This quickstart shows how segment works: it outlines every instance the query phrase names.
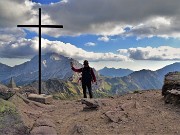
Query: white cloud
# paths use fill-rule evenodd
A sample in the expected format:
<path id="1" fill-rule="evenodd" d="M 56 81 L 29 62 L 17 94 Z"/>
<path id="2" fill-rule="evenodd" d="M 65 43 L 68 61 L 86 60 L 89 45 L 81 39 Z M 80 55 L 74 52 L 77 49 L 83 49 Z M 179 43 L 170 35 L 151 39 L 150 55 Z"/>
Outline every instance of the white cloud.
<path id="1" fill-rule="evenodd" d="M 168 60 L 180 60 L 180 48 L 175 48 L 168 46 L 161 46 L 156 48 L 155 46 L 155 48 L 148 46 L 146 47 L 141 47 L 125 49 L 120 49 L 118 50 L 120 54 L 124 54 L 126 53 L 129 57 L 130 58 L 136 60 L 157 60 L 161 61 Z"/>
<path id="2" fill-rule="evenodd" d="M 43 30 L 43 32 L 52 36 L 71 35 L 92 34 L 106 36 L 121 35 L 126 36 L 130 36 L 134 35 L 140 38 L 156 36 L 163 37 L 171 37 L 180 38 L 180 12 L 179 8 L 180 2 L 179 0 L 152 0 L 145 2 L 142 0 L 113 0 L 109 1 L 99 0 L 88 0 L 84 1 L 80 0 L 64 0 L 60 2 L 48 5 L 42 5 L 35 3 L 33 3 L 28 0 L 23 1 L 21 0 L 8 0 L 4 1 L 0 1 L 0 28 L 14 26 L 15 28 L 17 24 L 37 24 L 38 20 L 38 8 L 41 7 L 42 9 L 42 23 L 47 24 L 60 24 L 64 25 L 64 28 L 60 30 L 58 29 L 47 29 Z M 126 31 L 123 29 L 128 26 L 132 26 L 130 30 Z M 141 26 L 138 24 L 143 24 Z"/>
<path id="3" fill-rule="evenodd" d="M 62 3 L 67 3 L 69 1 L 67 0 L 61 0 Z"/>
<path id="4" fill-rule="evenodd" d="M 123 55 L 128 53 L 128 50 L 126 49 L 120 49 L 117 51 L 121 54 L 123 54 Z"/>
<path id="5" fill-rule="evenodd" d="M 69 57 L 74 58 L 78 60 L 82 60 L 86 59 L 90 61 L 122 61 L 128 61 L 129 59 L 125 56 L 117 54 L 112 53 L 110 52 L 106 53 L 102 53 L 88 52 L 69 43 L 65 43 L 58 41 L 50 41 L 46 39 L 43 39 L 42 43 L 43 45 L 42 50 L 44 53 L 51 52 L 55 52 L 63 55 Z"/>
<path id="6" fill-rule="evenodd" d="M 99 37 L 98 40 L 101 41 L 108 42 L 110 40 L 109 37 L 105 36 L 101 37 Z"/>
<path id="7" fill-rule="evenodd" d="M 42 38 L 42 53 L 54 52 L 69 57 L 79 60 L 83 60 L 86 59 L 90 61 L 128 61 L 129 59 L 125 56 L 119 54 L 115 54 L 110 52 L 106 53 L 101 53 L 89 52 L 75 46 L 69 43 L 64 43 L 60 41 L 51 41 Z M 2 44 L 0 44 L 0 57 L 3 58 L 30 58 L 38 54 L 38 48 L 39 50 L 38 43 L 38 38 L 30 39 L 19 38 L 16 42 L 12 43 L 7 42 Z"/>
<path id="8" fill-rule="evenodd" d="M 180 2 L 179 0 L 174 0 L 170 1 L 166 0 L 162 1 L 163 0 L 152 0 L 145 3 L 143 0 L 113 0 L 109 1 L 99 0 L 89 0 L 85 1 L 79 0 L 70 0 L 65 4 L 59 3 L 52 6 L 43 6 L 43 7 L 51 17 L 54 21 L 60 24 L 64 24 L 64 28 L 59 35 L 69 35 L 92 34 L 107 36 L 119 35 L 128 36 L 136 36 L 139 38 L 156 36 L 163 37 L 180 37 L 180 31 L 179 26 L 180 18 L 179 14 L 180 14 L 179 6 Z M 133 26 L 128 32 L 123 29 L 129 26 Z M 59 30 L 55 30 L 57 34 Z M 144 24 L 140 27 L 139 24 Z"/>
<path id="9" fill-rule="evenodd" d="M 96 46 L 96 43 L 90 42 L 89 42 L 84 45 L 86 46 Z"/>
<path id="10" fill-rule="evenodd" d="M 6 1 L 1 0 L 0 3 L 0 26 L 1 28 L 8 27 L 16 27 L 18 23 L 19 24 L 23 23 L 22 24 L 31 20 L 34 16 L 34 11 L 32 9 L 33 4 L 27 0 L 4 0 Z"/>
<path id="11" fill-rule="evenodd" d="M 173 18 L 159 17 L 153 17 L 155 18 L 150 18 L 150 19 L 145 21 L 145 22 L 140 24 L 136 26 L 131 27 L 127 32 L 123 33 L 124 36 L 136 36 L 138 40 L 146 37 L 150 38 L 154 36 L 166 38 L 171 37 L 176 38 L 180 38 L 180 30 L 179 32 L 177 28 L 174 27 L 180 27 L 178 26 L 174 26 L 172 19 Z"/>
<path id="12" fill-rule="evenodd" d="M 1 44 L 7 42 L 11 42 L 11 43 L 17 40 L 19 39 L 17 38 L 24 37 L 26 35 L 24 31 L 22 29 L 14 28 L 0 28 L 0 36 L 1 34 L 0 38 L 0 42 Z"/>

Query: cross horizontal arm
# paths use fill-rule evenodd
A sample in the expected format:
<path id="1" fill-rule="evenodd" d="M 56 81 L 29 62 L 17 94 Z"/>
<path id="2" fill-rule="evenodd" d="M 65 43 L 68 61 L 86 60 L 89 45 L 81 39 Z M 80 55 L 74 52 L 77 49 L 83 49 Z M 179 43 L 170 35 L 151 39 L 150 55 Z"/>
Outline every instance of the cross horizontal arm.
<path id="1" fill-rule="evenodd" d="M 39 27 L 39 25 L 17 25 L 17 27 Z"/>
<path id="2" fill-rule="evenodd" d="M 63 25 L 41 25 L 41 27 L 48 28 L 63 28 Z"/>
<path id="3" fill-rule="evenodd" d="M 17 25 L 17 27 L 38 27 L 51 28 L 63 28 L 63 25 Z"/>

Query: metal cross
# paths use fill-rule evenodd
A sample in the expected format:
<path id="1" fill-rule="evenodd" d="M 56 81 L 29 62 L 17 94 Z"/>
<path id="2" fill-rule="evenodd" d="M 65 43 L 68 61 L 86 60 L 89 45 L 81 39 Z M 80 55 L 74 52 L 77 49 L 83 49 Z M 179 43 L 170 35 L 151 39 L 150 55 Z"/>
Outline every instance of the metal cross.
<path id="1" fill-rule="evenodd" d="M 41 25 L 41 8 L 39 8 L 39 25 L 17 25 L 17 27 L 35 27 L 39 28 L 39 94 L 41 94 L 41 30 L 42 26 L 44 28 L 63 28 L 63 25 Z"/>

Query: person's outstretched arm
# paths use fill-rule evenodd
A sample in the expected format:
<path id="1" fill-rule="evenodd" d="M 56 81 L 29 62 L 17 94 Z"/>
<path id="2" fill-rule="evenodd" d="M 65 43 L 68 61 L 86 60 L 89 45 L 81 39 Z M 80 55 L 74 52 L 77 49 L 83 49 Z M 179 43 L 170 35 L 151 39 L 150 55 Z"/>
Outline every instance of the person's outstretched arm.
<path id="1" fill-rule="evenodd" d="M 78 69 L 77 69 L 72 66 L 71 69 L 76 72 L 82 72 L 82 68 Z"/>
<path id="2" fill-rule="evenodd" d="M 82 72 L 82 68 L 78 69 L 75 69 L 73 66 L 73 62 L 70 62 L 71 69 L 76 72 Z"/>

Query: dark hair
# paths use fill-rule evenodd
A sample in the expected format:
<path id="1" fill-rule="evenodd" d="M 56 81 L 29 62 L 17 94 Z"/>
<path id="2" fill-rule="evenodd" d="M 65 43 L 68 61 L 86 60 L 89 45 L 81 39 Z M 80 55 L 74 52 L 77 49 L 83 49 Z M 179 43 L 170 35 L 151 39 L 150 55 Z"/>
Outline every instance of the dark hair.
<path id="1" fill-rule="evenodd" d="M 88 65 L 89 64 L 87 60 L 84 60 L 83 66 L 84 65 Z"/>

